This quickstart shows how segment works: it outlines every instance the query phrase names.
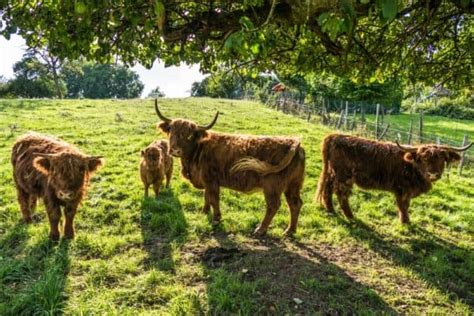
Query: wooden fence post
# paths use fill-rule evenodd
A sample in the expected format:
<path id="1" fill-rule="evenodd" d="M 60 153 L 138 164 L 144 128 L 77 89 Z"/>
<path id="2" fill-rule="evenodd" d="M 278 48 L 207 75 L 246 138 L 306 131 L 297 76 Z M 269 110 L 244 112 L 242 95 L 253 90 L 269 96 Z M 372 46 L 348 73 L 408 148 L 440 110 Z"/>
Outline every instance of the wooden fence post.
<path id="1" fill-rule="evenodd" d="M 407 144 L 409 144 L 410 145 L 412 141 L 413 124 L 413 118 L 411 118 L 410 123 L 409 132 L 408 130 L 408 135 Z"/>
<path id="2" fill-rule="evenodd" d="M 357 127 L 356 126 L 357 113 L 356 109 L 354 109 L 353 116 L 353 118 L 351 126 L 351 130 L 353 130 Z"/>
<path id="3" fill-rule="evenodd" d="M 336 129 L 339 129 L 341 126 L 344 113 L 344 110 L 341 110 L 339 119 L 338 120 L 336 125 Z"/>
<path id="4" fill-rule="evenodd" d="M 441 144 L 441 140 L 440 137 L 436 137 L 436 144 L 439 145 Z"/>
<path id="5" fill-rule="evenodd" d="M 466 150 L 462 153 L 461 158 L 461 160 L 459 164 L 458 175 L 461 176 L 463 167 L 465 163 L 466 158 L 466 154 L 467 150 Z M 462 146 L 466 146 L 468 143 L 468 136 L 466 135 L 464 135 Z"/>
<path id="6" fill-rule="evenodd" d="M 423 137 L 423 113 L 421 110 L 419 118 L 419 143 L 422 143 Z"/>
<path id="7" fill-rule="evenodd" d="M 377 104 L 376 107 L 376 112 L 375 129 L 375 138 L 378 139 L 379 123 L 379 118 L 380 104 Z"/>
<path id="8" fill-rule="evenodd" d="M 380 136 L 377 137 L 377 140 L 379 140 L 383 139 L 384 135 L 385 136 L 389 129 L 390 125 L 391 124 L 387 124 L 386 128 L 384 129 L 380 135 Z"/>
<path id="9" fill-rule="evenodd" d="M 344 127 L 347 131 L 348 129 L 348 101 L 345 102 L 344 120 Z"/>

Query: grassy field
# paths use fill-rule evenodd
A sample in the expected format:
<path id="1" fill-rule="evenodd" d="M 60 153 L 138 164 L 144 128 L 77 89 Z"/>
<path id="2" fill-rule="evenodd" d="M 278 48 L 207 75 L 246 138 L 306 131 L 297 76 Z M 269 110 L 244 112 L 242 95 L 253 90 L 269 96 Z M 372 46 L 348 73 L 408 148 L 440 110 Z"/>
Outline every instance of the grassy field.
<path id="1" fill-rule="evenodd" d="M 205 99 L 163 99 L 162 112 L 171 117 L 187 117 L 202 123 L 210 122 L 217 108 L 223 112 L 214 129 L 218 131 L 274 135 L 293 135 L 301 137 L 307 154 L 307 171 L 303 194 L 304 203 L 297 233 L 293 239 L 285 239 L 282 234 L 289 217 L 285 202 L 274 220 L 266 238 L 256 239 L 250 235 L 263 216 L 265 205 L 261 194 L 245 195 L 224 189 L 221 196 L 222 224 L 214 228 L 201 212 L 203 194 L 181 178 L 177 160 L 170 189 L 164 191 L 159 201 L 144 198 L 138 171 L 139 151 L 155 139 L 163 137 L 155 129 L 156 117 L 150 100 L 120 101 L 103 100 L 57 101 L 0 100 L 0 315 L 37 314 L 189 314 L 310 314 L 316 312 L 327 314 L 407 313 L 473 314 L 474 307 L 474 170 L 466 170 L 464 177 L 458 177 L 454 169 L 438 181 L 431 192 L 414 200 L 410 210 L 412 224 L 405 226 L 399 224 L 393 197 L 383 192 L 356 190 L 350 200 L 357 220 L 349 223 L 339 211 L 331 217 L 312 201 L 321 167 L 320 142 L 330 130 L 249 102 Z M 39 221 L 29 226 L 21 224 L 10 164 L 10 150 L 15 138 L 29 130 L 55 135 L 81 148 L 85 153 L 106 156 L 106 165 L 93 177 L 88 196 L 76 216 L 76 240 L 52 244 L 47 240 L 48 226 L 43 205 L 37 211 Z M 451 126 L 448 120 L 437 119 L 437 128 L 449 135 Z M 462 121 L 464 127 L 473 137 L 474 122 Z M 117 121 L 117 112 L 124 119 Z"/>

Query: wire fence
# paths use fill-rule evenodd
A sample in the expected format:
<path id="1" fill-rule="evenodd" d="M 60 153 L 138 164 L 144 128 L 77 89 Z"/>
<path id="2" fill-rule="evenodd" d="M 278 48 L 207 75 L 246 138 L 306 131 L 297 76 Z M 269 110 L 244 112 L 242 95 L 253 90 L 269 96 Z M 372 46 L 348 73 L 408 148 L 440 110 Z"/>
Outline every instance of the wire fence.
<path id="1" fill-rule="evenodd" d="M 397 123 L 392 120 L 394 109 L 379 104 L 357 103 L 341 100 L 321 99 L 316 102 L 305 103 L 303 98 L 286 93 L 276 93 L 268 98 L 266 105 L 288 114 L 292 114 L 313 123 L 321 124 L 337 130 L 342 131 L 364 137 L 378 140 L 397 141 L 404 144 L 425 144 L 429 143 L 457 147 L 468 145 L 469 141 L 467 133 L 462 139 L 456 139 L 431 133 L 426 133 L 424 129 L 424 121 L 423 112 L 416 115 L 412 115 L 411 122 L 408 128 Z M 474 145 L 470 150 L 463 152 L 461 161 L 459 165 L 458 173 L 461 175 L 464 167 L 471 168 L 474 164 L 474 158 Z M 375 119 L 369 120 L 367 116 L 368 113 L 375 113 Z"/>

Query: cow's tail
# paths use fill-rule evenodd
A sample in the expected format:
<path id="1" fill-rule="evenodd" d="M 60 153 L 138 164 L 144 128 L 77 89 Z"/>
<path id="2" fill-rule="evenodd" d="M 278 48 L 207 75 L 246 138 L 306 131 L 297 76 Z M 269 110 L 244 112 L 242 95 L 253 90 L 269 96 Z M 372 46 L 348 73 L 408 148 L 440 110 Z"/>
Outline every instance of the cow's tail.
<path id="1" fill-rule="evenodd" d="M 288 166 L 298 152 L 300 148 L 300 141 L 293 143 L 287 155 L 276 165 L 274 165 L 256 158 L 250 157 L 243 158 L 234 163 L 230 170 L 231 173 L 246 171 L 254 171 L 262 175 L 266 175 L 280 172 Z"/>
<path id="2" fill-rule="evenodd" d="M 332 193 L 332 182 L 328 167 L 330 158 L 329 156 L 330 154 L 330 146 L 331 138 L 327 137 L 323 140 L 322 149 L 322 156 L 323 168 L 319 180 L 315 196 L 315 202 L 318 202 L 326 208 L 328 208 L 328 205 L 326 205 L 326 202 L 331 199 Z"/>

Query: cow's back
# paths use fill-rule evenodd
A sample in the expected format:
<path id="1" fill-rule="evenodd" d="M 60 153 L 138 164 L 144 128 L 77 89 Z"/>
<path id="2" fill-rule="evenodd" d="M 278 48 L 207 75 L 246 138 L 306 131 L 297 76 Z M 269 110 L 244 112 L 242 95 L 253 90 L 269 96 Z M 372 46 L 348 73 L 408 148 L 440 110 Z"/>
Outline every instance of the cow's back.
<path id="1" fill-rule="evenodd" d="M 35 153 L 52 154 L 68 150 L 76 151 L 70 145 L 62 141 L 52 137 L 31 132 L 19 137 L 13 146 L 11 157 L 11 162 L 13 166 L 14 179 L 16 184 L 21 188 L 27 192 L 38 195 L 43 194 L 47 181 L 46 176 L 33 167 L 33 161 L 35 157 Z"/>
<path id="2" fill-rule="evenodd" d="M 304 171 L 304 151 L 299 147 L 300 143 L 299 139 L 288 137 L 238 135 L 214 133 L 210 133 L 207 139 L 203 140 L 201 146 L 201 152 L 199 156 L 199 171 L 205 173 L 201 176 L 208 177 L 207 181 L 219 181 L 219 185 L 240 191 L 247 192 L 263 187 L 269 183 L 280 182 L 282 186 L 286 186 L 286 181 L 297 166 Z M 233 173 L 231 170 L 235 163 L 244 158 L 254 158 L 268 163 L 272 165 L 278 165 L 290 152 L 295 146 L 298 147 L 296 156 L 291 163 L 285 168 L 279 172 L 267 175 L 261 175 L 254 171 L 241 171 Z"/>

